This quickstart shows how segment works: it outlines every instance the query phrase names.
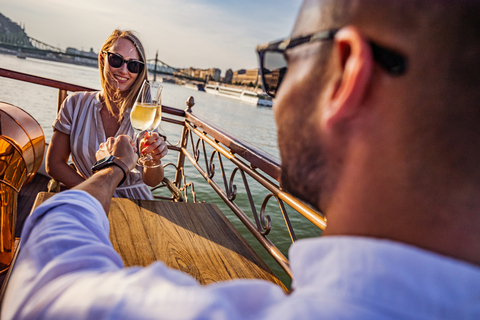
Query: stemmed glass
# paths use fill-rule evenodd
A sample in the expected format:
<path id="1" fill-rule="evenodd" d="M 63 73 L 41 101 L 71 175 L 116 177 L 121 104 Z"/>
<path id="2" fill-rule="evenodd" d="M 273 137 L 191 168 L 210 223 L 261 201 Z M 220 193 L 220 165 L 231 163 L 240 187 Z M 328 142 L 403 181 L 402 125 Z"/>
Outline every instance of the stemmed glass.
<path id="1" fill-rule="evenodd" d="M 151 135 L 152 131 L 156 129 L 160 123 L 161 119 L 162 106 L 161 105 L 161 95 L 163 87 L 157 82 L 149 80 L 144 80 L 136 101 L 130 113 L 130 120 L 135 132 L 135 142 L 137 141 L 138 135 L 141 132 L 147 130 L 149 136 Z M 150 154 L 146 155 L 142 154 L 136 164 L 143 167 L 158 167 L 162 162 L 154 162 Z"/>

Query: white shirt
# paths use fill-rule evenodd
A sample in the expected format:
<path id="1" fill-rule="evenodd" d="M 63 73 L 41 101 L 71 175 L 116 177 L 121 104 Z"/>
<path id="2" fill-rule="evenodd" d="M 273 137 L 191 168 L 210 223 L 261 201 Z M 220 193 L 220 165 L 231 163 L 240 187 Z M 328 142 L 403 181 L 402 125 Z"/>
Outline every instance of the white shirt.
<path id="1" fill-rule="evenodd" d="M 124 268 L 120 257 L 113 249 L 108 237 L 109 225 L 100 202 L 82 191 L 71 190 L 58 194 L 39 207 L 26 222 L 22 235 L 20 252 L 2 306 L 2 319 L 244 319 L 480 319 L 480 268 L 463 262 L 395 242 L 356 237 L 328 237 L 297 241 L 290 250 L 290 261 L 294 278 L 294 292 L 287 296 L 279 286 L 260 280 L 237 280 L 201 286 L 190 276 L 179 271 L 170 269 L 160 262 L 144 267 Z"/>

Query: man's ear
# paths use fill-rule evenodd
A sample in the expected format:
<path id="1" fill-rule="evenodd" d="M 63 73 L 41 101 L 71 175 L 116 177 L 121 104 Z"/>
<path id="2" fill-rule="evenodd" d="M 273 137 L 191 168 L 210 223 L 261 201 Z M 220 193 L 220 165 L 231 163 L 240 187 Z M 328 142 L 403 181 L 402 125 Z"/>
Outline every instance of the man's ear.
<path id="1" fill-rule="evenodd" d="M 359 31 L 354 27 L 349 26 L 339 30 L 335 36 L 333 49 L 335 74 L 339 75 L 330 94 L 327 106 L 324 110 L 324 123 L 329 127 L 335 126 L 339 121 L 343 121 L 355 115 L 366 94 L 372 75 L 374 64 L 369 44 L 367 40 L 363 38 Z"/>

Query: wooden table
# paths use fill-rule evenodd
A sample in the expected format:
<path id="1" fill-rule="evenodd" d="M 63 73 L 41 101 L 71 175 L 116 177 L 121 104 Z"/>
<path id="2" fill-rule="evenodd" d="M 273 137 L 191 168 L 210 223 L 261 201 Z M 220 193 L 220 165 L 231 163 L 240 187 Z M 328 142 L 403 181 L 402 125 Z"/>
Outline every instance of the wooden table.
<path id="1" fill-rule="evenodd" d="M 146 266 L 155 261 L 160 260 L 170 267 L 183 271 L 193 276 L 202 284 L 207 284 L 215 282 L 240 278 L 251 278 L 265 279 L 286 288 L 227 219 L 216 205 L 204 203 L 178 203 L 162 201 L 136 200 L 113 197 L 109 213 L 110 231 L 110 239 L 115 249 L 121 256 L 126 267 L 133 266 Z M 35 207 L 54 194 L 41 191 L 36 198 Z"/>

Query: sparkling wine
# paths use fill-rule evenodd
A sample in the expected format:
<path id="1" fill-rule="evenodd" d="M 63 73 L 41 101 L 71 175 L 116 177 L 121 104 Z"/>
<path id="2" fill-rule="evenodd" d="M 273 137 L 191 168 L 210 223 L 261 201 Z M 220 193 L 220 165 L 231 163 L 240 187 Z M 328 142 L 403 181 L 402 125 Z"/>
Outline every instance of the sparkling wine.
<path id="1" fill-rule="evenodd" d="M 149 129 L 152 125 L 156 117 L 157 109 L 158 109 L 156 104 L 135 104 L 134 108 L 131 111 L 130 117 L 131 123 L 134 129 L 141 131 Z"/>
<path id="2" fill-rule="evenodd" d="M 162 113 L 162 107 L 161 105 L 157 105 L 155 115 L 153 120 L 151 124 L 148 128 L 148 131 L 152 131 L 156 129 L 159 125 L 161 121 Z"/>

